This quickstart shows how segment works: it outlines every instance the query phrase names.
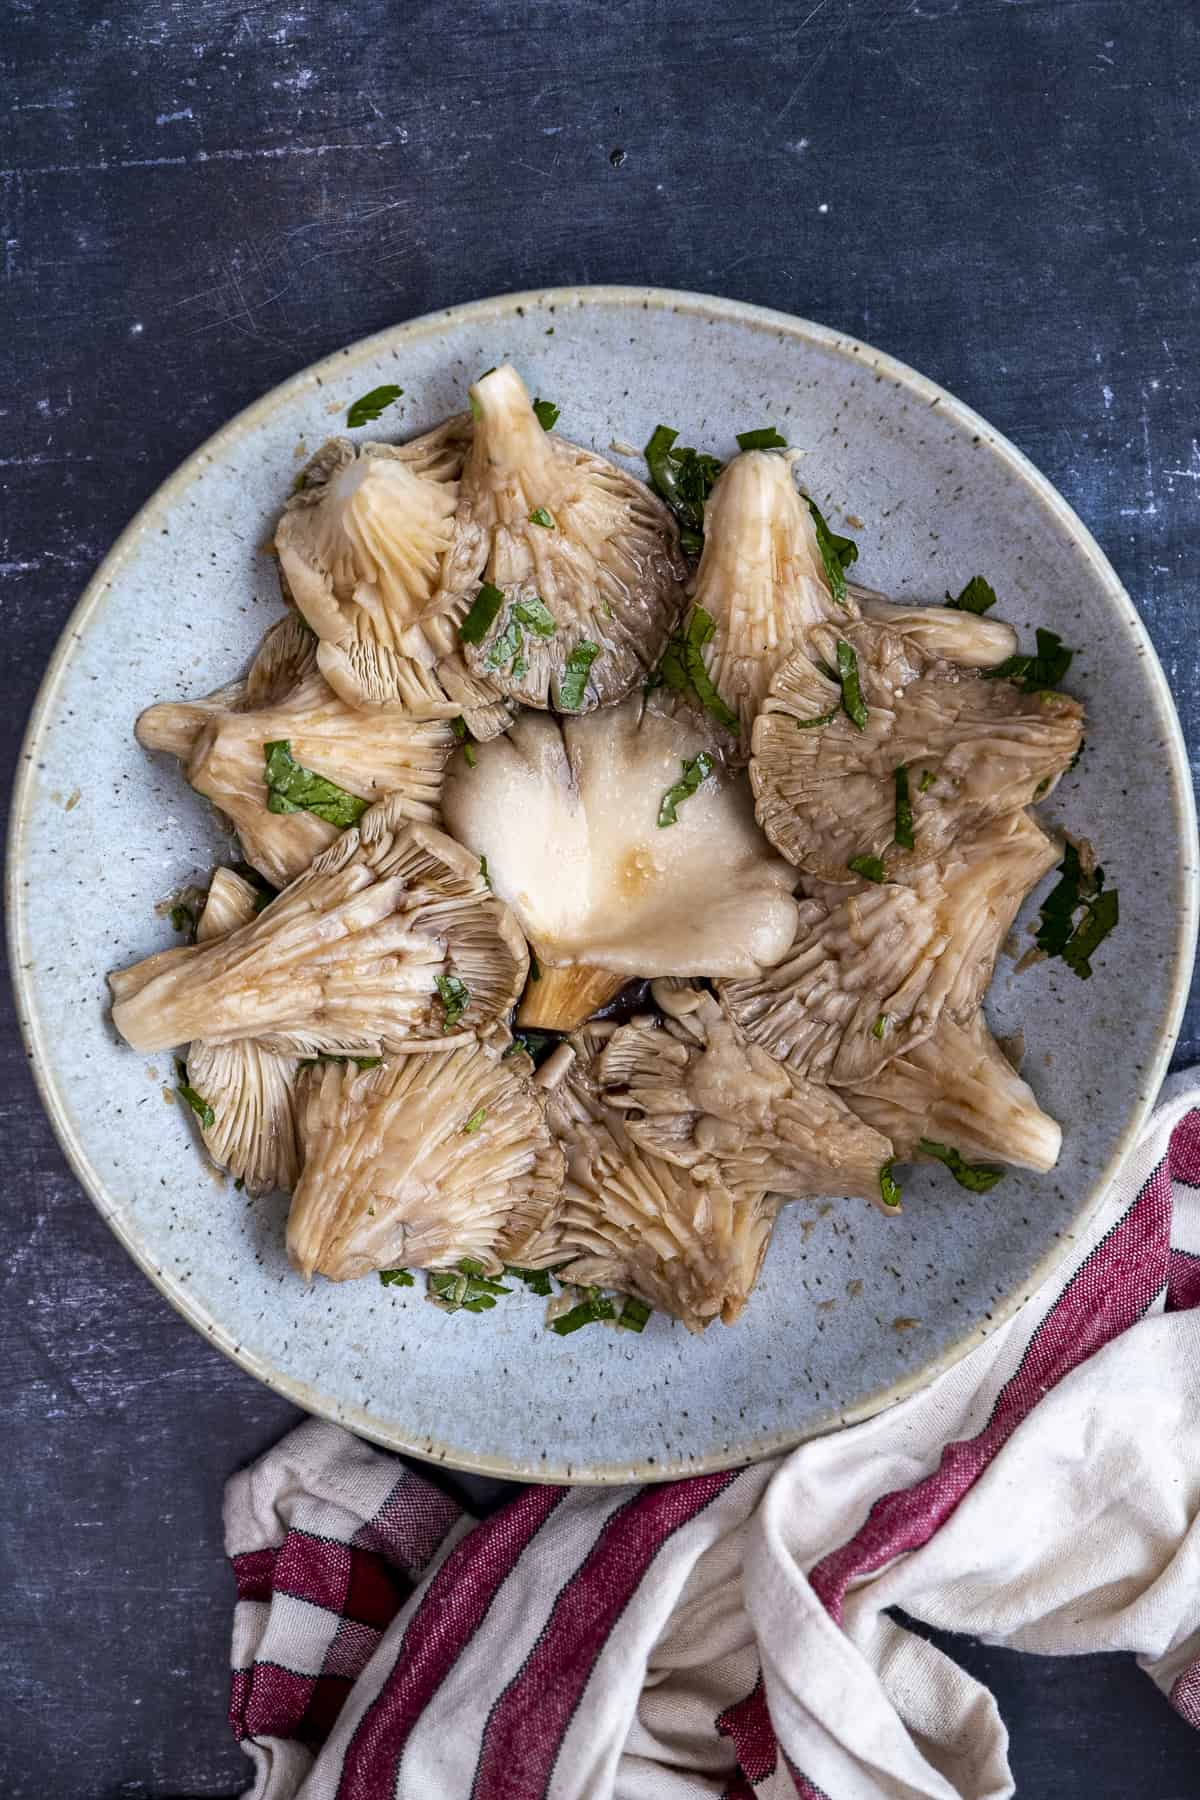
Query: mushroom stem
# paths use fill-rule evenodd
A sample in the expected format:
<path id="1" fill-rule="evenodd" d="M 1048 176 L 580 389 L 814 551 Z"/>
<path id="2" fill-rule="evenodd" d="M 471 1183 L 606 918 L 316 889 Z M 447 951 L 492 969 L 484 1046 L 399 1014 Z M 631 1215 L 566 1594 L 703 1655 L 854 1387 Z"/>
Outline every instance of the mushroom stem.
<path id="1" fill-rule="evenodd" d="M 628 979 L 627 975 L 580 964 L 561 967 L 542 967 L 540 979 L 530 981 L 525 990 L 517 1015 L 517 1025 L 564 1031 L 576 1030 L 601 1006 L 616 995 Z"/>
<path id="2" fill-rule="evenodd" d="M 575 1050 L 570 1044 L 560 1043 L 533 1076 L 533 1084 L 548 1093 L 556 1090 L 574 1062 L 576 1054 Z"/>

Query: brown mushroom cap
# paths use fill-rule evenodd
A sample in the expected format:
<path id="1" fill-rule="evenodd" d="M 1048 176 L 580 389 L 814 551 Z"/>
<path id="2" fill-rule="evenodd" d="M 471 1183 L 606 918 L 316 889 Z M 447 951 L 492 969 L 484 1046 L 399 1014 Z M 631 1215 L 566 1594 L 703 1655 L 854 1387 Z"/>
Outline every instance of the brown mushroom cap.
<path id="1" fill-rule="evenodd" d="M 387 1052 L 447 1050 L 506 1015 L 522 989 L 529 965 L 525 942 L 510 911 L 488 888 L 476 857 L 431 827 L 408 823 L 390 798 L 376 805 L 256 918 L 219 942 L 152 959 L 112 978 L 114 1025 L 134 1047 L 149 1052 L 202 1036 L 211 1043 L 255 1038 L 272 1050 L 303 1057 L 322 1053 L 373 1056 Z M 461 1013 L 453 1019 L 438 992 L 438 978 L 463 985 Z"/>
<path id="2" fill-rule="evenodd" d="M 552 1209 L 561 1188 L 564 1163 L 546 1125 L 541 1097 L 518 1060 L 475 1040 L 441 1057 L 399 1056 L 367 1071 L 350 1064 L 330 1064 L 310 1071 L 301 1084 L 298 1113 L 305 1165 L 292 1201 L 287 1236 L 289 1257 L 307 1281 L 318 1271 L 336 1282 L 393 1267 L 448 1268 L 469 1257 L 494 1275 L 504 1266 L 496 1249 L 507 1229 L 520 1230 Z"/>
<path id="3" fill-rule="evenodd" d="M 462 646 L 473 676 L 527 706 L 577 712 L 614 703 L 655 667 L 681 610 L 686 567 L 672 514 L 645 485 L 604 458 L 543 430 L 517 372 L 507 365 L 490 371 L 470 390 L 476 425 L 460 483 L 454 544 L 443 569 L 442 594 L 471 604 L 485 581 L 503 593 L 504 601 L 481 640 Z M 591 657 L 582 691 L 574 697 L 563 689 L 573 652 Z M 519 615 L 537 603 L 546 610 L 539 627 Z"/>

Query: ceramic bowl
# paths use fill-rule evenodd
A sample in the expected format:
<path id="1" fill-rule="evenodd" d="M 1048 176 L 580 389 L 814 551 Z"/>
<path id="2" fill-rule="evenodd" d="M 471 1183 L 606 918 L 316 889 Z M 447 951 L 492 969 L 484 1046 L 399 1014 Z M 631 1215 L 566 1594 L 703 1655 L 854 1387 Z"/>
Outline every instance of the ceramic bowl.
<path id="1" fill-rule="evenodd" d="M 734 302 L 651 289 L 590 288 L 526 293 L 457 308 L 390 329 L 306 370 L 243 412 L 193 455 L 142 510 L 95 575 L 62 636 L 35 709 L 15 798 L 9 914 L 20 1009 L 43 1100 L 81 1182 L 124 1245 L 182 1314 L 246 1368 L 305 1407 L 391 1447 L 489 1474 L 608 1483 L 733 1466 L 882 1407 L 949 1365 L 1016 1309 L 1070 1247 L 1133 1140 L 1168 1062 L 1188 984 L 1196 910 L 1195 825 L 1185 752 L 1164 676 L 1134 607 L 1096 543 L 1050 484 L 980 418 L 919 375 L 869 347 L 807 322 Z M 231 852 L 212 815 L 169 760 L 144 754 L 131 736 L 134 717 L 151 700 L 202 693 L 232 678 L 281 609 L 274 564 L 263 548 L 300 460 L 342 426 L 348 404 L 370 387 L 397 382 L 405 396 L 370 432 L 408 437 L 462 406 L 467 381 L 506 358 L 561 409 L 564 434 L 600 450 L 642 444 L 661 420 L 688 442 L 730 455 L 736 431 L 771 424 L 808 452 L 803 477 L 835 526 L 858 538 L 861 580 L 894 595 L 936 601 L 982 572 L 1024 640 L 1046 624 L 1078 650 L 1068 684 L 1089 709 L 1087 751 L 1042 813 L 1095 841 L 1121 898 L 1121 921 L 1085 984 L 1057 961 L 1017 974 L 1003 958 L 987 1007 L 997 1031 L 1025 1030 L 1028 1079 L 1066 1131 L 1061 1165 L 1047 1177 L 1015 1172 L 984 1196 L 960 1191 L 940 1169 L 906 1171 L 903 1217 L 887 1220 L 857 1201 L 785 1208 L 757 1291 L 738 1325 L 696 1336 L 658 1315 L 640 1337 L 596 1327 L 562 1339 L 544 1330 L 542 1300 L 517 1291 L 487 1315 L 442 1315 L 415 1289 L 299 1282 L 284 1260 L 284 1198 L 251 1201 L 205 1164 L 184 1109 L 169 1103 L 171 1059 L 138 1057 L 116 1039 L 107 1014 L 105 972 L 175 941 L 159 903 Z"/>

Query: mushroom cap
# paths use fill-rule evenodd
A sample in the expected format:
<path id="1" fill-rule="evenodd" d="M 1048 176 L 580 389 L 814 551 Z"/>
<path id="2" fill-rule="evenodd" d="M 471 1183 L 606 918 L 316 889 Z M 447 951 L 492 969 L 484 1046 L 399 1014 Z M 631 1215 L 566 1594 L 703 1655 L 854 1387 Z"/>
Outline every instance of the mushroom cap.
<path id="1" fill-rule="evenodd" d="M 570 1040 L 576 1059 L 549 1101 L 547 1118 L 567 1157 L 562 1212 L 562 1248 L 572 1259 L 557 1271 L 564 1282 L 611 1287 L 635 1295 L 699 1332 L 716 1318 L 733 1323 L 757 1279 L 778 1209 L 778 1198 L 758 1190 L 733 1193 L 716 1179 L 702 1181 L 692 1172 L 650 1154 L 630 1136 L 620 1111 L 604 1103 L 595 1066 L 614 1028 L 601 1025 L 587 1028 Z"/>
<path id="2" fill-rule="evenodd" d="M 1061 1147 L 1062 1129 L 1040 1107 L 1032 1090 L 1005 1058 L 980 1011 L 963 1026 L 944 1012 L 932 1036 L 889 1062 L 868 1081 L 843 1091 L 846 1102 L 862 1118 L 893 1140 L 898 1161 L 915 1159 L 921 1137 L 950 1145 L 964 1155 L 1002 1161 L 1044 1173 L 1056 1165 Z"/>
<path id="3" fill-rule="evenodd" d="M 672 514 L 644 484 L 606 459 L 543 430 L 516 370 L 507 365 L 490 371 L 470 391 L 476 419 L 459 489 L 454 544 L 443 569 L 442 594 L 453 598 L 458 619 L 485 582 L 504 593 L 504 601 L 481 641 L 463 644 L 465 661 L 476 678 L 527 706 L 579 712 L 618 701 L 656 665 L 681 610 L 686 567 Z M 594 650 L 581 695 L 564 694 L 563 681 L 573 651 Z M 519 614 L 536 601 L 549 612 L 552 631 L 541 614 L 543 635 Z"/>
<path id="4" fill-rule="evenodd" d="M 448 720 L 414 720 L 401 705 L 393 705 L 362 712 L 351 709 L 314 668 L 289 695 L 270 708 L 215 716 L 199 734 L 186 768 L 187 781 L 231 818 L 247 860 L 276 886 L 283 886 L 307 869 L 315 857 L 335 840 L 339 828 L 306 811 L 276 813 L 269 810 L 265 773 L 265 745 L 277 741 L 288 741 L 294 761 L 367 802 L 393 795 L 396 814 L 427 823 L 437 822 L 443 770 L 456 741 Z"/>
<path id="5" fill-rule="evenodd" d="M 241 1181 L 251 1195 L 294 1188 L 300 1170 L 295 1114 L 296 1059 L 275 1054 L 251 1039 L 229 1044 L 212 1044 L 199 1040 L 188 1046 L 187 1065 L 189 1084 L 213 1107 L 213 1124 L 199 1128 L 211 1159 Z M 197 943 L 214 942 L 253 919 L 259 897 L 255 889 L 232 869 L 219 868 L 215 872 L 196 930 Z"/>
<path id="6" fill-rule="evenodd" d="M 800 1072 L 835 1085 L 862 1085 L 896 1055 L 906 1054 L 932 1034 L 945 1010 L 960 1025 L 974 1016 L 990 981 L 996 955 L 1028 890 L 1055 864 L 1057 847 L 1028 814 L 1018 813 L 994 820 L 935 861 L 913 870 L 901 881 L 865 884 L 801 902 L 799 928 L 790 952 L 781 963 L 754 981 L 717 981 L 720 1002 L 748 1038 Z"/>
<path id="7" fill-rule="evenodd" d="M 460 756 L 451 761 L 443 794 L 443 814 L 451 832 L 486 860 L 494 891 L 511 905 L 540 959 L 548 965 L 578 963 L 629 975 L 751 973 L 778 960 L 789 946 L 797 915 L 790 867 L 770 853 L 754 822 L 745 777 L 717 766 L 677 808 L 676 824 L 660 828 L 657 817 L 665 794 L 709 740 L 685 711 L 674 717 L 634 696 L 613 709 L 561 721 L 536 712 L 522 714 L 508 735 L 481 749 L 471 769 Z"/>
<path id="8" fill-rule="evenodd" d="M 316 1067 L 303 1078 L 297 1107 L 305 1167 L 294 1193 L 287 1229 L 288 1256 L 307 1281 L 318 1272 L 338 1282 L 390 1267 L 446 1268 L 470 1257 L 494 1275 L 503 1267 L 496 1247 L 512 1221 L 543 1217 L 553 1206 L 562 1185 L 564 1161 L 547 1128 L 541 1096 L 518 1063 L 490 1044 L 475 1041 L 439 1057 L 400 1056 L 368 1071 L 349 1063 Z"/>
<path id="9" fill-rule="evenodd" d="M 1078 702 L 1061 693 L 1026 694 L 1009 681 L 990 679 L 953 663 L 928 660 L 915 637 L 869 619 L 838 629 L 822 625 L 811 634 L 811 655 L 836 665 L 839 641 L 853 648 L 868 719 L 861 731 L 840 705 L 840 687 L 826 678 L 805 653 L 796 655 L 777 671 L 754 729 L 750 777 L 756 798 L 756 816 L 774 847 L 807 874 L 848 886 L 854 879 L 850 858 L 886 852 L 889 875 L 936 856 L 995 817 L 1017 811 L 1042 795 L 1070 763 L 1082 741 L 1083 713 Z M 913 852 L 893 847 L 896 824 L 896 770 L 906 768 L 915 839 Z"/>
<path id="10" fill-rule="evenodd" d="M 605 1101 L 624 1112 L 627 1132 L 642 1148 L 705 1179 L 716 1178 L 735 1195 L 768 1189 L 789 1198 L 846 1194 L 877 1200 L 880 1168 L 894 1156 L 891 1140 L 863 1123 L 833 1090 L 808 1080 L 743 1038 L 712 996 L 699 990 L 665 992 L 655 983 L 655 998 L 669 1009 L 667 1023 L 642 1018 L 618 1029 L 604 1048 L 597 1070 Z"/>
<path id="11" fill-rule="evenodd" d="M 510 910 L 490 891 L 474 855 L 431 827 L 408 822 L 391 797 L 373 807 L 261 913 L 220 942 L 166 954 L 112 977 L 114 1025 L 134 1048 L 150 1052 L 202 1036 L 211 1043 L 255 1038 L 271 1050 L 297 1056 L 449 1050 L 507 1014 L 523 987 L 529 964 L 525 943 Z M 466 989 L 458 1018 L 450 1017 L 437 987 L 439 978 Z"/>
<path id="12" fill-rule="evenodd" d="M 304 486 L 288 500 L 275 532 L 282 587 L 320 639 L 316 660 L 330 685 L 355 709 L 399 703 L 415 718 L 450 718 L 464 710 L 465 695 L 482 714 L 497 710 L 495 689 L 468 677 L 458 659 L 457 622 L 465 608 L 438 594 L 441 564 L 453 540 L 458 475 L 469 429 L 465 419 L 454 417 L 424 437 L 402 446 L 333 439 L 306 466 Z M 455 662 L 460 693 L 451 696 L 438 673 L 439 663 Z"/>
<path id="13" fill-rule="evenodd" d="M 842 604 L 834 601 L 824 569 L 809 504 L 796 488 L 789 454 L 751 450 L 734 457 L 718 479 L 706 505 L 704 547 L 693 590 L 693 605 L 710 615 L 715 629 L 701 652 L 709 676 L 724 702 L 740 716 L 742 756 L 749 754 L 751 732 L 775 671 L 806 644 L 812 628 L 827 619 L 850 620 L 857 617 L 857 606 L 848 595 Z"/>

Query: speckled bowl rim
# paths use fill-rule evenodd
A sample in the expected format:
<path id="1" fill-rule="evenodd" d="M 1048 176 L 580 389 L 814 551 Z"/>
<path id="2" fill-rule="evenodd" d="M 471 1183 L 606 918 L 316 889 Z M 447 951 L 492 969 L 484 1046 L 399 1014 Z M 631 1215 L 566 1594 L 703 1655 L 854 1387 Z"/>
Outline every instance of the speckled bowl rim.
<path id="1" fill-rule="evenodd" d="M 9 945 L 21 1031 L 43 1104 L 73 1171 L 116 1237 L 174 1308 L 232 1360 L 308 1412 L 332 1419 L 371 1441 L 411 1456 L 488 1476 L 553 1483 L 607 1484 L 662 1480 L 734 1467 L 785 1451 L 814 1436 L 867 1418 L 928 1385 L 1008 1320 L 1056 1270 L 1088 1223 L 1140 1132 L 1166 1070 L 1187 1001 L 1196 941 L 1200 877 L 1190 856 L 1173 952 L 1174 972 L 1169 1003 L 1144 1086 L 1106 1165 L 1099 1171 L 1067 1230 L 1010 1293 L 991 1305 L 989 1321 L 977 1324 L 922 1367 L 803 1428 L 757 1436 L 731 1449 L 679 1463 L 600 1464 L 563 1471 L 473 1453 L 454 1446 L 412 1442 L 400 1426 L 382 1422 L 363 1409 L 341 1403 L 240 1344 L 189 1290 L 163 1271 L 115 1209 L 115 1203 L 76 1135 L 25 976 L 26 938 L 21 882 L 26 830 L 35 805 L 32 776 L 42 735 L 48 726 L 58 680 L 102 598 L 142 539 L 184 494 L 204 468 L 318 377 L 330 378 L 385 350 L 462 325 L 494 325 L 522 308 L 588 306 L 667 309 L 784 336 L 870 367 L 980 437 L 1073 539 L 1112 604 L 1114 618 L 1144 662 L 1165 740 L 1180 844 L 1195 844 L 1197 823 L 1186 745 L 1160 661 L 1123 585 L 1094 538 L 1060 494 L 1019 450 L 968 407 L 909 366 L 843 333 L 773 309 L 686 291 L 612 285 L 536 289 L 458 305 L 386 329 L 310 365 L 238 413 L 194 452 L 139 510 L 95 572 L 62 632 L 33 705 L 14 786 L 5 887 Z"/>

